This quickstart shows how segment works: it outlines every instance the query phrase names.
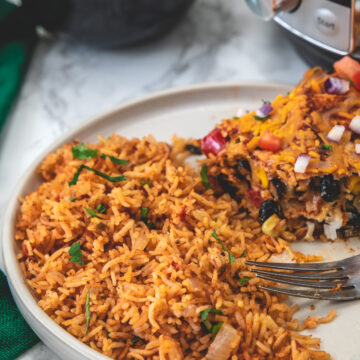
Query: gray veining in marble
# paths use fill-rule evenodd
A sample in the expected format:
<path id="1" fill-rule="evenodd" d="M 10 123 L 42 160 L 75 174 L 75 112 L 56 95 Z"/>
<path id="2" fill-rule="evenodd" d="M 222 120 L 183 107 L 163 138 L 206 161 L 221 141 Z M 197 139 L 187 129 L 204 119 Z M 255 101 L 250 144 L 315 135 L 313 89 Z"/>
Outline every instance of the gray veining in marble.
<path id="1" fill-rule="evenodd" d="M 298 56 L 285 36 L 274 24 L 261 22 L 251 15 L 241 0 L 198 0 L 178 27 L 165 37 L 152 43 L 124 50 L 98 50 L 60 39 L 43 41 L 39 44 L 35 53 L 19 98 L 0 137 L 0 209 L 4 209 L 13 186 L 29 164 L 41 151 L 63 133 L 76 126 L 90 117 L 107 110 L 126 101 L 155 91 L 197 83 L 223 81 L 247 81 L 296 83 L 308 67 Z M 41 359 L 57 360 L 56 356 L 42 344 L 39 344 L 18 359 L 25 360 Z"/>

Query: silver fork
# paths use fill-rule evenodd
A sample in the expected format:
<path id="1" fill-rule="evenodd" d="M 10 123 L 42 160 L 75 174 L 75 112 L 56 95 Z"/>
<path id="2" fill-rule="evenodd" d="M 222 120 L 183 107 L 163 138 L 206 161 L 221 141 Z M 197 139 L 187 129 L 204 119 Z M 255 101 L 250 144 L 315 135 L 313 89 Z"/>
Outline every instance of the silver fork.
<path id="1" fill-rule="evenodd" d="M 321 300 L 340 300 L 338 301 L 360 299 L 360 254 L 355 256 L 338 261 L 318 263 L 303 264 L 262 262 L 246 261 L 246 265 L 255 266 L 250 271 L 255 273 L 258 278 L 300 287 L 313 288 L 316 290 L 295 289 L 260 286 L 261 289 L 283 294 Z M 257 267 L 274 269 L 279 270 L 293 270 L 294 272 L 260 270 Z"/>

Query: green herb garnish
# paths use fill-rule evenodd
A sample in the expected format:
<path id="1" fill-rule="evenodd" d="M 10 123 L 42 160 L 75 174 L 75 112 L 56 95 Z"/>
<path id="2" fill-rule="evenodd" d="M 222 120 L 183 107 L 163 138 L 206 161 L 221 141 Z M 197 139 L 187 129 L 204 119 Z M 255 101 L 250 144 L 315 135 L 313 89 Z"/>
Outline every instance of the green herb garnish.
<path id="1" fill-rule="evenodd" d="M 327 150 L 331 151 L 332 149 L 332 145 L 328 144 L 322 144 L 322 147 L 326 149 Z"/>
<path id="2" fill-rule="evenodd" d="M 145 341 L 143 339 L 137 336 L 135 336 L 131 341 L 132 345 L 134 345 L 138 342 L 141 341 Z"/>
<path id="3" fill-rule="evenodd" d="M 78 159 L 83 160 L 87 159 L 94 158 L 98 155 L 98 150 L 96 149 L 91 149 L 87 147 L 83 144 L 79 145 L 77 145 L 73 147 L 72 148 L 72 154 L 74 159 Z"/>
<path id="4" fill-rule="evenodd" d="M 222 326 L 224 322 L 220 322 L 216 323 L 212 328 L 211 330 L 212 336 L 211 334 L 211 339 L 214 339 L 218 332 Z"/>
<path id="5" fill-rule="evenodd" d="M 150 222 L 146 222 L 146 225 L 150 230 L 155 229 L 156 229 L 155 224 L 153 222 L 149 221 Z"/>
<path id="6" fill-rule="evenodd" d="M 98 217 L 98 216 L 95 210 L 85 207 L 84 206 L 85 211 L 92 217 Z"/>
<path id="7" fill-rule="evenodd" d="M 271 102 L 266 100 L 262 99 L 263 104 L 271 104 Z"/>
<path id="8" fill-rule="evenodd" d="M 210 185 L 207 173 L 208 169 L 208 167 L 207 165 L 203 165 L 200 172 L 201 179 L 206 189 L 210 189 L 211 186 Z"/>
<path id="9" fill-rule="evenodd" d="M 110 158 L 110 159 L 113 163 L 118 164 L 124 165 L 128 162 L 125 160 L 116 158 L 116 157 L 110 155 L 102 154 L 101 156 L 103 159 Z"/>
<path id="10" fill-rule="evenodd" d="M 145 184 L 147 183 L 150 188 L 151 186 L 151 181 L 149 178 L 147 178 L 145 183 L 145 180 L 140 180 L 140 184 L 143 186 L 147 185 Z"/>
<path id="11" fill-rule="evenodd" d="M 155 229 L 155 226 L 153 222 L 149 221 L 148 217 L 148 213 L 149 209 L 147 208 L 142 207 L 141 210 L 140 217 L 141 219 L 150 230 Z"/>
<path id="12" fill-rule="evenodd" d="M 69 200 L 72 202 L 76 201 L 77 199 L 77 197 L 73 197 Z"/>
<path id="13" fill-rule="evenodd" d="M 207 308 L 200 313 L 200 317 L 203 324 L 208 331 L 211 332 L 212 327 L 210 322 L 207 318 L 209 314 L 210 313 L 214 313 L 222 315 L 223 314 L 220 310 L 213 308 Z"/>
<path id="14" fill-rule="evenodd" d="M 72 180 L 68 183 L 69 185 L 70 186 L 75 185 L 77 182 L 80 174 L 83 169 L 86 169 L 93 172 L 97 175 L 109 181 L 113 182 L 117 182 L 124 181 L 126 180 L 125 176 L 122 176 L 112 177 L 101 172 L 97 170 L 92 168 L 85 165 L 81 165 L 75 173 Z"/>
<path id="15" fill-rule="evenodd" d="M 140 214 L 141 220 L 146 221 L 147 219 L 147 217 L 149 209 L 147 208 L 142 207 L 141 210 L 141 216 Z"/>
<path id="16" fill-rule="evenodd" d="M 186 144 L 185 146 L 185 150 L 189 151 L 192 154 L 197 155 L 201 155 L 202 153 L 201 149 L 197 146 L 192 144 Z"/>
<path id="17" fill-rule="evenodd" d="M 232 255 L 228 249 L 226 248 L 224 244 L 220 239 L 217 234 L 215 230 L 213 230 L 212 235 L 215 239 L 219 241 L 220 244 L 224 251 L 228 253 L 230 263 L 234 262 L 236 259 L 236 257 Z"/>
<path id="18" fill-rule="evenodd" d="M 316 68 L 313 72 L 313 74 L 315 74 L 320 71 L 320 68 Z"/>
<path id="19" fill-rule="evenodd" d="M 72 245 L 71 246 L 69 250 L 70 260 L 72 262 L 79 263 L 77 264 L 83 265 L 87 263 L 80 259 L 82 259 L 82 254 L 81 249 L 80 242 L 77 242 Z"/>
<path id="20" fill-rule="evenodd" d="M 86 297 L 85 307 L 86 325 L 84 336 L 86 336 L 88 329 L 90 321 L 90 312 L 89 308 L 90 294 L 90 290 L 88 290 Z"/>
<path id="21" fill-rule="evenodd" d="M 242 257 L 246 254 L 246 250 L 244 250 L 240 256 L 241 257 Z"/>
<path id="22" fill-rule="evenodd" d="M 109 340 L 111 338 L 110 335 L 110 331 L 106 331 L 106 336 Z"/>
<path id="23" fill-rule="evenodd" d="M 97 212 L 103 214 L 106 212 L 106 208 L 101 202 L 96 208 Z"/>
<path id="24" fill-rule="evenodd" d="M 218 221 L 218 217 L 215 217 L 214 221 L 217 222 Z"/>
<path id="25" fill-rule="evenodd" d="M 264 121 L 268 119 L 270 115 L 269 115 L 262 117 L 255 115 L 254 116 L 255 119 L 260 121 Z"/>
<path id="26" fill-rule="evenodd" d="M 250 279 L 249 277 L 244 277 L 242 278 L 241 278 L 238 280 L 240 284 L 241 285 L 242 285 L 248 282 Z"/>
<path id="27" fill-rule="evenodd" d="M 237 116 L 233 116 L 232 118 L 233 120 L 237 120 L 241 118 Z"/>

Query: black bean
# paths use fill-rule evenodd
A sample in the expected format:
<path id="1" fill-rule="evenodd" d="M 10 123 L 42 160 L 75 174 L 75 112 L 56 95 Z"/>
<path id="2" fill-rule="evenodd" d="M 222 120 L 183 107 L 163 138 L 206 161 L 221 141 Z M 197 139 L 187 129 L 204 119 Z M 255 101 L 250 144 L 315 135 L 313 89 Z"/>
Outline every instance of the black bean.
<path id="1" fill-rule="evenodd" d="M 186 144 L 185 146 L 185 150 L 189 151 L 192 154 L 197 155 L 201 155 L 202 153 L 201 149 L 197 146 L 192 144 Z"/>
<path id="2" fill-rule="evenodd" d="M 346 225 L 348 225 L 360 228 L 360 214 L 353 212 L 355 213 L 351 213 L 350 219 L 347 223 Z"/>
<path id="3" fill-rule="evenodd" d="M 320 185 L 320 195 L 324 201 L 328 202 L 332 202 L 336 200 L 339 197 L 340 193 L 340 185 L 339 181 L 335 180 L 332 174 L 328 175 L 326 175 L 321 178 Z"/>
<path id="4" fill-rule="evenodd" d="M 246 160 L 241 160 L 237 162 L 237 166 L 241 168 L 243 168 L 249 172 L 249 173 L 251 172 L 251 168 L 249 162 Z"/>
<path id="5" fill-rule="evenodd" d="M 286 186 L 284 182 L 278 178 L 275 178 L 271 180 L 271 182 L 276 192 L 279 199 L 280 199 L 285 195 L 286 191 Z"/>
<path id="6" fill-rule="evenodd" d="M 278 205 L 278 203 L 273 200 L 265 200 L 261 205 L 259 211 L 259 218 L 261 223 L 263 223 L 270 217 L 274 214 L 276 214 L 280 216 L 280 211 Z"/>
<path id="7" fill-rule="evenodd" d="M 233 186 L 231 182 L 229 181 L 227 176 L 226 175 L 221 173 L 217 177 L 217 179 L 220 185 L 224 191 L 225 193 L 229 193 L 229 194 L 232 198 L 236 198 L 237 188 Z"/>

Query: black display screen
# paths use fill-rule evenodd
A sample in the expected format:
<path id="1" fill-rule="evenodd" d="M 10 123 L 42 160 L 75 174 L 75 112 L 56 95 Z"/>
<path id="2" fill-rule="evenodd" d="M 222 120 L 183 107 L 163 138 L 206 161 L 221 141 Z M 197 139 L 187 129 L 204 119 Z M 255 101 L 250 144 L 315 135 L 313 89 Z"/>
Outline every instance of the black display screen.
<path id="1" fill-rule="evenodd" d="M 342 5 L 347 7 L 351 7 L 352 0 L 328 0 L 328 1 L 339 4 L 340 5 Z"/>

